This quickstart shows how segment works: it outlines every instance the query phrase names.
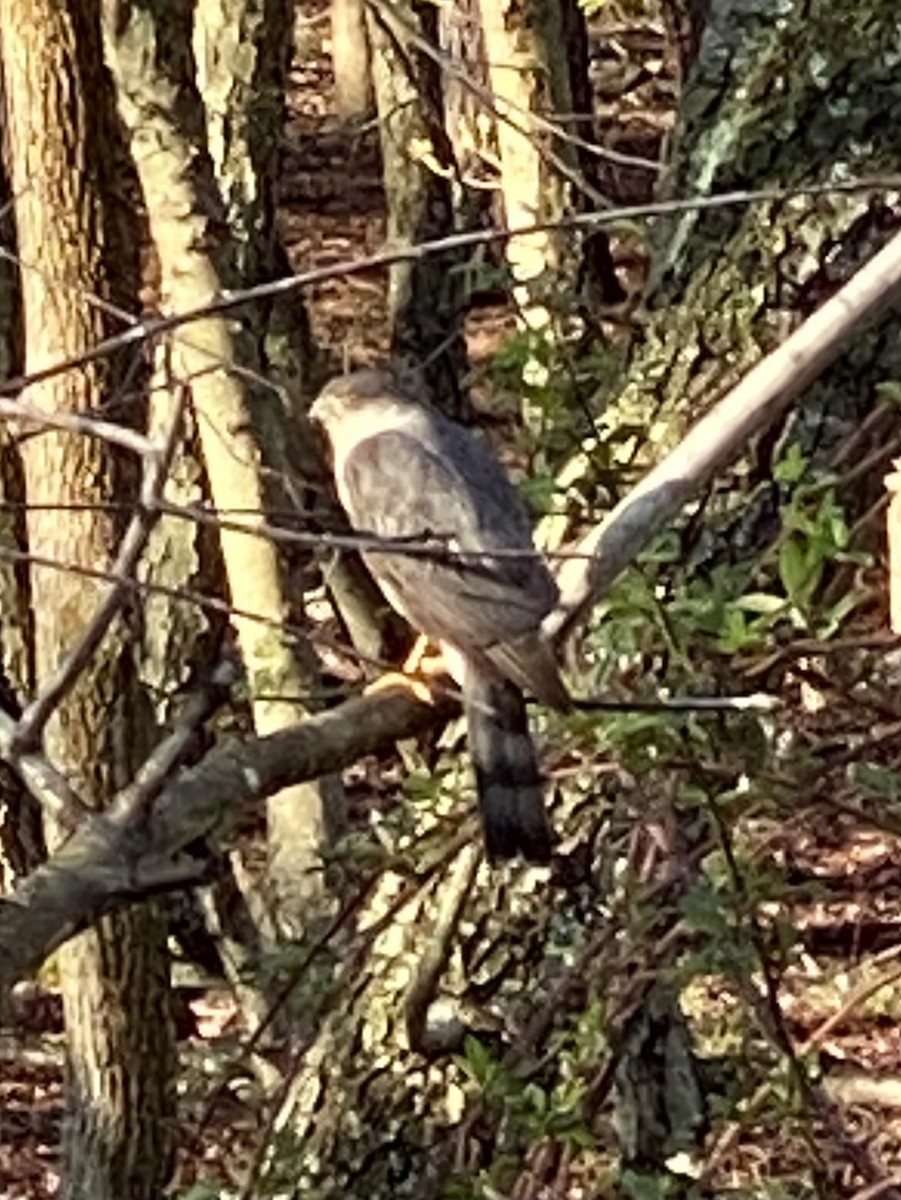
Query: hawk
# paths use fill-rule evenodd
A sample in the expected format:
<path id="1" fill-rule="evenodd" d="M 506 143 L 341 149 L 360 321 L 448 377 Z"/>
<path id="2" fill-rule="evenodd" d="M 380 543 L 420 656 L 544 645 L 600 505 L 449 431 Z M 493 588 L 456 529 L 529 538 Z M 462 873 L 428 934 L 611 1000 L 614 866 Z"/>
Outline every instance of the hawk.
<path id="1" fill-rule="evenodd" d="M 328 382 L 311 408 L 311 417 L 328 435 L 337 495 L 356 531 L 413 543 L 409 549 L 367 551 L 363 556 L 390 605 L 418 631 L 439 645 L 450 674 L 461 689 L 487 851 L 492 860 L 522 856 L 540 863 L 551 858 L 552 840 L 535 746 L 530 735 L 524 692 L 561 711 L 571 705 L 550 644 L 541 634 L 541 623 L 557 601 L 557 588 L 545 564 L 533 547 L 531 524 L 522 500 L 497 460 L 476 436 L 416 397 L 389 371 L 364 370 Z M 434 553 L 415 553 L 415 543 L 434 543 Z"/>

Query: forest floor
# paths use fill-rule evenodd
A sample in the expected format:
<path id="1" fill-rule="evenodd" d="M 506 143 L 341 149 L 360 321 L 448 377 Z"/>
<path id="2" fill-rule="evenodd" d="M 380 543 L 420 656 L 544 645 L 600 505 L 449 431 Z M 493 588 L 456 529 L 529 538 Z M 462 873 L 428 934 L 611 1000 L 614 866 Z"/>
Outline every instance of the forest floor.
<path id="1" fill-rule="evenodd" d="M 892 978 L 901 949 L 901 842 L 861 827 L 852 817 L 812 823 L 807 812 L 773 836 L 772 855 L 823 886 L 823 900 L 800 903 L 792 915 L 806 946 L 783 1002 L 784 1017 L 797 1044 L 818 1050 L 829 1074 L 828 1096 L 841 1101 L 848 1131 L 880 1156 L 889 1169 L 901 1172 L 901 1005 Z M 347 132 L 333 117 L 327 6 L 306 4 L 298 20 L 298 55 L 291 77 L 280 217 L 293 268 L 300 270 L 346 262 L 382 248 L 385 217 L 376 127 Z M 19 1024 L 0 1036 L 0 1200 L 42 1200 L 56 1192 L 62 1112 L 62 1040 L 60 1002 L 51 988 L 27 986 L 18 991 Z M 636 14 L 632 4 L 625 20 L 611 6 L 593 68 L 598 100 L 598 136 L 607 145 L 653 157 L 672 122 L 676 93 L 661 24 Z M 386 352 L 386 272 L 375 270 L 365 276 L 337 277 L 312 289 L 306 296 L 315 338 L 349 364 L 373 363 Z M 233 1003 L 226 993 L 213 990 L 193 996 L 183 1013 L 182 1058 L 192 1077 L 186 1102 L 190 1127 L 205 1107 L 222 1069 L 237 1052 Z M 232 1097 L 217 1105 L 200 1139 L 182 1148 L 191 1165 L 185 1176 L 218 1178 L 227 1190 L 239 1190 L 231 1171 L 239 1146 L 251 1152 L 263 1118 Z M 776 1129 L 757 1136 L 738 1135 L 718 1148 L 723 1190 L 770 1195 L 769 1178 L 789 1178 L 800 1148 Z M 467 329 L 473 364 L 487 361 L 514 326 L 512 310 L 501 306 L 480 312 Z M 624 179 L 615 200 L 646 199 L 637 180 Z M 884 986 L 867 997 L 875 979 Z"/>

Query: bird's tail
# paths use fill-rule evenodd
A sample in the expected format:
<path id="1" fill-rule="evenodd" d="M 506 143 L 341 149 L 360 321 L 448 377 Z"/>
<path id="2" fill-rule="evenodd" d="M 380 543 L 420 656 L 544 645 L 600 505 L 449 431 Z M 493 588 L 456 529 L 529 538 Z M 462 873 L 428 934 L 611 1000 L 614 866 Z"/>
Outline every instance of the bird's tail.
<path id="1" fill-rule="evenodd" d="M 499 677 L 483 673 L 467 664 L 463 688 L 471 758 L 474 766 L 477 791 L 488 856 L 492 860 L 512 858 L 521 855 L 530 862 L 543 863 L 551 859 L 552 831 L 545 807 L 543 790 L 535 746 L 530 733 L 524 696 L 517 686 Z"/>

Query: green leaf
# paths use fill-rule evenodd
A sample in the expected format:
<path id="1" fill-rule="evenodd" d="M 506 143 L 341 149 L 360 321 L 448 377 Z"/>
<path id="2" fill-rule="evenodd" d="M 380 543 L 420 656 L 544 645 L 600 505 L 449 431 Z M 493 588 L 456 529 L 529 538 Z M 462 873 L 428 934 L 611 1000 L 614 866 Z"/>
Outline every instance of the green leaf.
<path id="1" fill-rule="evenodd" d="M 790 599 L 797 604 L 803 597 L 804 590 L 810 578 L 811 570 L 801 538 L 790 536 L 781 543 L 779 554 L 779 572 L 781 581 Z"/>
<path id="2" fill-rule="evenodd" d="M 472 1079 L 484 1089 L 492 1082 L 498 1065 L 488 1049 L 475 1037 L 470 1035 L 464 1041 L 464 1056 L 462 1060 L 458 1060 L 463 1068 Z"/>
<path id="3" fill-rule="evenodd" d="M 774 615 L 784 611 L 786 607 L 785 598 L 770 593 L 754 592 L 739 597 L 733 602 L 735 606 L 743 611 L 763 615 Z"/>
<path id="4" fill-rule="evenodd" d="M 843 623 L 846 617 L 860 604 L 868 598 L 868 593 L 862 589 L 856 588 L 851 588 L 832 606 L 825 611 L 817 625 L 817 632 L 819 637 L 826 639 L 834 635 Z"/>
<path id="5" fill-rule="evenodd" d="M 633 1200 L 665 1200 L 674 1193 L 677 1182 L 673 1177 L 662 1173 L 658 1174 L 642 1173 L 626 1169 L 621 1175 L 621 1184 L 624 1192 Z"/>
<path id="6" fill-rule="evenodd" d="M 807 468 L 807 461 L 797 443 L 793 443 L 788 449 L 785 454 L 775 465 L 773 469 L 773 477 L 777 482 L 790 485 L 799 482 Z"/>
<path id="7" fill-rule="evenodd" d="M 564 1135 L 566 1141 L 567 1141 L 577 1148 L 589 1150 L 594 1149 L 598 1144 L 596 1135 L 584 1125 L 577 1125 L 567 1130 Z"/>

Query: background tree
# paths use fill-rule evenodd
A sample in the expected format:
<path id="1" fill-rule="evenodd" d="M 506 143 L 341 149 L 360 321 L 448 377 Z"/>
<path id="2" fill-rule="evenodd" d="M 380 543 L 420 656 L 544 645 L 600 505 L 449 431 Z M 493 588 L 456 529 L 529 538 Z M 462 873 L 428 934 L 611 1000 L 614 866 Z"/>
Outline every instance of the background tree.
<path id="1" fill-rule="evenodd" d="M 439 72 L 433 56 L 437 40 L 437 11 L 429 4 L 392 4 L 380 2 L 366 7 L 387 209 L 387 239 L 399 249 L 452 233 L 455 225 L 451 181 L 455 168 L 444 125 Z M 420 368 L 435 398 L 448 413 L 461 415 L 466 407 L 461 388 L 465 365 L 465 345 L 462 334 L 462 281 L 456 267 L 460 256 L 449 254 L 419 261 L 397 262 L 389 268 L 389 308 L 391 315 L 391 346 L 393 355 Z"/>
<path id="2" fill-rule="evenodd" d="M 160 262 L 164 306 L 172 311 L 196 307 L 222 290 L 242 283 L 238 255 L 256 279 L 272 260 L 267 191 L 271 186 L 250 157 L 258 126 L 264 143 L 270 145 L 278 127 L 280 71 L 260 70 L 268 91 L 261 96 L 254 78 L 203 68 L 208 92 L 216 95 L 215 81 L 227 79 L 239 97 L 224 96 L 229 108 L 205 114 L 196 85 L 192 47 L 195 30 L 211 46 L 218 29 L 213 20 L 195 25 L 192 5 L 166 1 L 130 18 L 124 13 L 107 23 L 110 59 L 148 210 L 150 228 Z M 255 723 L 260 732 L 272 731 L 298 719 L 317 674 L 308 650 L 280 631 L 288 608 L 276 547 L 253 532 L 264 519 L 266 447 L 278 444 L 279 413 L 269 401 L 255 392 L 260 364 L 246 335 L 223 317 L 213 317 L 173 343 L 176 379 L 190 384 L 205 477 L 215 508 L 236 513 L 233 521 L 248 531 L 224 527 L 220 534 L 222 558 L 232 603 L 241 614 L 234 619 L 250 689 Z M 329 836 L 329 821 L 340 825 L 340 780 L 305 785 L 269 801 L 270 856 L 268 879 L 276 924 L 296 936 L 303 931 L 309 901 L 322 893 L 321 854 Z M 228 131 L 228 141 L 218 140 L 216 152 L 236 226 L 233 239 L 207 145 L 207 125 Z M 281 54 L 284 21 L 269 30 Z M 259 42 L 261 60 L 270 61 L 275 51 Z M 263 12 L 252 23 L 261 38 Z M 245 21 L 226 28 L 238 33 Z"/>
<path id="3" fill-rule="evenodd" d="M 137 309 L 140 232 L 130 203 L 113 93 L 103 65 L 98 4 L 66 4 L 30 3 L 2 7 L 5 118 L 19 255 L 28 268 L 21 275 L 26 371 L 89 348 L 122 326 L 116 314 Z M 57 960 L 67 1028 L 68 1101 L 63 1193 L 66 1197 L 156 1198 L 169 1177 L 174 1142 L 174 1061 L 164 924 L 152 903 L 104 918 L 61 950 Z M 32 565 L 29 579 L 35 688 L 43 690 L 83 632 L 97 604 L 96 588 L 78 569 L 109 565 L 123 527 L 115 505 L 135 502 L 137 478 L 134 462 L 108 445 L 63 429 L 46 429 L 21 444 L 28 512 L 27 537 L 31 554 L 68 567 Z M 132 631 L 139 614 L 126 610 L 90 664 L 32 731 L 90 809 L 102 809 L 133 772 L 155 739 L 153 718 L 136 678 Z M 52 414 L 102 412 L 131 424 L 141 419 L 141 403 L 134 400 L 134 364 L 121 357 L 26 389 L 22 402 Z M 67 832 L 56 824 L 49 837 L 56 844 Z"/>

